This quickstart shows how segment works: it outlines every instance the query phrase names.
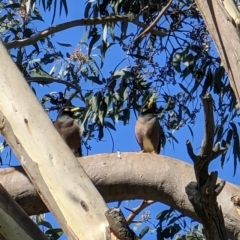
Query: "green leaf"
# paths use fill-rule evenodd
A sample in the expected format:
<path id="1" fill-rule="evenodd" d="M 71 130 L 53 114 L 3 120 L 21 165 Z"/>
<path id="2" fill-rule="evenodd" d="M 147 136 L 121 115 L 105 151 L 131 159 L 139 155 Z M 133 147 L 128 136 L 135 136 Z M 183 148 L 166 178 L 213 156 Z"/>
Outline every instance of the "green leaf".
<path id="1" fill-rule="evenodd" d="M 123 95 L 123 99 L 124 101 L 127 100 L 128 96 L 128 88 L 125 88 Z"/>
<path id="2" fill-rule="evenodd" d="M 102 42 L 100 46 L 99 46 L 101 54 L 102 57 L 105 58 L 105 55 L 109 45 L 108 44 L 107 42 L 103 41 Z"/>
<path id="3" fill-rule="evenodd" d="M 52 229 L 52 225 L 48 222 L 43 220 L 39 222 L 38 221 L 38 226 L 42 226 L 46 227 L 50 229 Z"/>
<path id="4" fill-rule="evenodd" d="M 91 90 L 87 92 L 84 96 L 85 100 L 89 101 L 92 97 L 93 93 Z"/>
<path id="5" fill-rule="evenodd" d="M 47 94 L 43 96 L 41 101 L 43 105 L 44 104 L 46 104 L 44 103 L 51 101 L 49 100 L 54 99 L 54 96 L 50 94 Z"/>
<path id="6" fill-rule="evenodd" d="M 106 42 L 107 42 L 107 35 L 108 25 L 106 24 L 104 24 L 103 33 L 103 41 Z"/>
<path id="7" fill-rule="evenodd" d="M 57 42 L 60 46 L 67 47 L 72 47 L 72 45 L 67 43 L 61 43 Z"/>
<path id="8" fill-rule="evenodd" d="M 2 153 L 4 149 L 5 148 L 3 143 L 0 143 L 0 152 Z"/>
<path id="9" fill-rule="evenodd" d="M 181 62 L 181 56 L 178 52 L 177 55 L 176 53 L 172 60 L 173 67 L 174 67 L 177 72 L 181 72 L 180 64 Z"/>
<path id="10" fill-rule="evenodd" d="M 123 112 L 123 118 L 124 120 L 123 121 L 124 125 L 128 124 L 130 119 L 130 110 L 128 109 L 124 109 Z"/>
<path id="11" fill-rule="evenodd" d="M 110 93 L 109 95 L 104 98 L 104 100 L 109 108 L 109 105 L 110 107 L 112 97 Z"/>
<path id="12" fill-rule="evenodd" d="M 104 126 L 109 128 L 115 131 L 116 131 L 116 130 L 115 126 L 111 123 L 107 121 L 104 121 Z"/>
<path id="13" fill-rule="evenodd" d="M 166 209 L 168 210 L 164 210 L 158 213 L 156 217 L 157 220 L 163 221 L 168 218 L 171 213 L 172 213 L 172 209 Z"/>
<path id="14" fill-rule="evenodd" d="M 114 95 L 116 100 L 119 101 L 120 99 L 120 97 L 117 91 L 116 93 L 115 91 Z"/>
<path id="15" fill-rule="evenodd" d="M 179 143 L 177 139 L 172 135 L 174 134 L 171 134 L 170 137 L 171 138 L 177 143 Z"/>
<path id="16" fill-rule="evenodd" d="M 50 229 L 45 232 L 45 235 L 47 235 L 49 239 L 56 240 L 60 238 L 63 234 L 63 233 L 62 229 L 58 228 L 54 228 L 56 229 Z"/>
<path id="17" fill-rule="evenodd" d="M 150 228 L 148 227 L 150 226 L 145 226 L 141 231 L 139 235 L 139 238 L 142 239 L 148 232 Z"/>
<path id="18" fill-rule="evenodd" d="M 101 125 L 104 125 L 104 119 L 106 115 L 107 109 L 107 104 L 103 101 L 101 101 L 98 113 L 98 115 Z"/>
<path id="19" fill-rule="evenodd" d="M 230 145 L 233 135 L 233 133 L 232 129 L 229 129 L 227 134 L 226 143 L 228 145 Z"/>
<path id="20" fill-rule="evenodd" d="M 176 233 L 177 233 L 181 230 L 181 226 L 180 228 L 179 224 L 175 224 L 172 226 L 168 226 L 162 231 L 161 235 L 164 239 L 166 238 L 170 238 L 172 239 Z"/>
<path id="21" fill-rule="evenodd" d="M 104 134 L 103 130 L 103 126 L 99 126 L 99 128 L 98 139 L 101 140 L 103 138 Z"/>
<path id="22" fill-rule="evenodd" d="M 195 64 L 195 62 L 193 54 L 189 53 L 191 54 L 188 54 L 185 58 L 184 56 L 183 60 L 184 66 L 185 64 L 188 68 L 189 67 Z"/>
<path id="23" fill-rule="evenodd" d="M 128 68 L 124 68 L 119 70 L 114 71 L 113 75 L 111 76 L 115 78 L 120 78 L 126 73 L 127 69 Z"/>
<path id="24" fill-rule="evenodd" d="M 216 129 L 217 129 L 217 133 L 216 142 L 218 142 L 222 139 L 223 135 L 223 129 L 224 131 L 223 125 L 218 125 Z"/>
<path id="25" fill-rule="evenodd" d="M 96 67 L 99 71 L 100 73 L 100 69 L 103 67 L 104 63 L 103 59 L 101 55 L 94 54 L 93 53 L 89 59 L 90 60 L 94 63 Z M 101 62 L 101 63 L 99 68 L 98 65 L 94 59 L 92 58 L 94 57 L 98 57 L 99 58 Z"/>
<path id="26" fill-rule="evenodd" d="M 86 78 L 88 78 L 88 79 L 97 84 L 102 85 L 103 83 L 104 82 L 100 81 L 99 76 L 90 76 Z"/>
<path id="27" fill-rule="evenodd" d="M 57 0 L 55 0 L 54 3 L 54 7 L 52 20 L 51 25 L 53 24 L 55 18 L 56 12 Z M 48 2 L 49 4 L 49 1 Z M 51 2 L 52 2 L 52 1 L 51 0 Z"/>
<path id="28" fill-rule="evenodd" d="M 82 120 L 83 118 L 81 126 L 81 131 L 84 132 L 82 131 L 86 130 L 88 121 L 90 117 L 92 114 L 92 106 L 89 105 L 87 109 L 86 107 Z"/>
<path id="29" fill-rule="evenodd" d="M 98 105 L 99 107 L 98 103 L 99 104 L 97 100 L 97 97 L 95 96 L 93 96 L 91 100 L 91 104 L 93 112 L 97 112 L 98 110 Z"/>
<path id="30" fill-rule="evenodd" d="M 115 30 L 114 32 L 115 28 L 115 23 L 111 22 L 113 23 L 108 23 L 108 28 L 109 26 L 110 34 L 113 42 L 114 40 L 115 42 Z"/>
<path id="31" fill-rule="evenodd" d="M 61 0 L 60 3 L 60 16 L 62 11 L 62 5 L 64 8 L 66 16 L 68 15 L 68 9 L 67 4 L 67 0 Z"/>
<path id="32" fill-rule="evenodd" d="M 91 39 L 89 44 L 88 55 L 90 55 L 93 47 L 94 45 L 101 37 L 100 35 L 96 33 L 96 34 L 93 35 Z"/>
<path id="33" fill-rule="evenodd" d="M 88 78 L 88 68 L 85 66 L 83 66 L 80 70 L 81 73 L 84 78 Z"/>
<path id="34" fill-rule="evenodd" d="M 84 13 L 84 18 L 88 18 L 89 16 L 89 11 L 91 7 L 92 3 L 93 2 L 89 1 L 88 2 L 85 8 Z"/>
<path id="35" fill-rule="evenodd" d="M 119 116 L 118 112 L 117 114 L 114 115 L 114 118 L 115 122 L 118 122 Z"/>
<path id="36" fill-rule="evenodd" d="M 128 25 L 128 21 L 122 21 L 121 24 L 121 38 L 123 38 L 123 40 L 126 36 Z"/>
<path id="37" fill-rule="evenodd" d="M 168 225 L 170 225 L 182 218 L 185 216 L 181 214 L 181 215 L 171 218 L 171 219 L 168 223 Z"/>
<path id="38" fill-rule="evenodd" d="M 157 38 L 158 37 L 154 34 L 151 34 L 150 37 L 149 45 L 149 49 L 152 51 L 155 45 Z"/>

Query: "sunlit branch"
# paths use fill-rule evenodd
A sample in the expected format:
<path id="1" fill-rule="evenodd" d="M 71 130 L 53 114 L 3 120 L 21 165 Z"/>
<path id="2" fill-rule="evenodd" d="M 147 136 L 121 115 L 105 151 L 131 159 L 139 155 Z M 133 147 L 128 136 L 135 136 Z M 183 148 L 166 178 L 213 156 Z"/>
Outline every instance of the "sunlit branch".
<path id="1" fill-rule="evenodd" d="M 134 19 L 131 21 L 129 20 L 128 16 L 124 16 L 117 15 L 113 16 L 109 16 L 102 18 L 89 18 L 76 20 L 56 25 L 43 30 L 27 39 L 15 40 L 11 42 L 7 43 L 5 43 L 5 47 L 9 50 L 13 48 L 18 48 L 34 44 L 38 41 L 47 37 L 50 35 L 75 27 L 80 26 L 88 26 L 101 24 L 117 22 L 121 21 L 122 22 L 131 22 L 140 27 L 143 28 L 147 28 L 148 26 L 149 25 L 143 23 L 136 19 Z M 161 32 L 151 28 L 151 32 L 156 35 L 160 37 L 166 36 L 165 35 L 165 34 Z"/>

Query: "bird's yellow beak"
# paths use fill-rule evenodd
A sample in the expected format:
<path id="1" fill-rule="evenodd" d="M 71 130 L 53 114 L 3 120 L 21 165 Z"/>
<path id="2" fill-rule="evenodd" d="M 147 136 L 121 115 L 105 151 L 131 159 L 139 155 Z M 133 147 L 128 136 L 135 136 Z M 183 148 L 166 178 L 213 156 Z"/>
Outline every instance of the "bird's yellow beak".
<path id="1" fill-rule="evenodd" d="M 153 103 L 153 102 L 154 101 L 150 100 L 147 106 L 149 110 L 150 108 L 151 110 Z"/>
<path id="2" fill-rule="evenodd" d="M 75 112 L 81 109 L 79 107 L 75 107 L 75 108 L 68 109 L 72 112 Z"/>
<path id="3" fill-rule="evenodd" d="M 67 107 L 62 109 L 64 110 L 62 111 L 67 112 L 73 112 L 73 113 L 81 109 L 77 107 L 71 108 L 72 107 Z"/>

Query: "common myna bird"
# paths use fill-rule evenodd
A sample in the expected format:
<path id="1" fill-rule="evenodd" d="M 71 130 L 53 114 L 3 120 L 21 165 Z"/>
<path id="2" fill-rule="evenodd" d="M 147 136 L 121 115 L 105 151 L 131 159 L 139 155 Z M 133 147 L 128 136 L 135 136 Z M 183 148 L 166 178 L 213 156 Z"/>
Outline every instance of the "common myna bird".
<path id="1" fill-rule="evenodd" d="M 141 111 L 135 126 L 135 135 L 138 142 L 141 148 L 142 152 L 159 154 L 160 153 L 161 143 L 161 139 L 162 129 L 157 118 L 155 116 L 157 108 L 156 103 L 152 101 L 150 101 L 142 107 Z"/>
<path id="2" fill-rule="evenodd" d="M 73 115 L 75 111 L 79 110 L 79 108 L 64 108 L 60 110 L 56 120 L 54 123 L 54 125 L 57 130 L 63 139 L 76 157 L 81 157 L 82 155 L 81 142 L 81 131 L 79 126 L 75 120 L 73 119 Z"/>

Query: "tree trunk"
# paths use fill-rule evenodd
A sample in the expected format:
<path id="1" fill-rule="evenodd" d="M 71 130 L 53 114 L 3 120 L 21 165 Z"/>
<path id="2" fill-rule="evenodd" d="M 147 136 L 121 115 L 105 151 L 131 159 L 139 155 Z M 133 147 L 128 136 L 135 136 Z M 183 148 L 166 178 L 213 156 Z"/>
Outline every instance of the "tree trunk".
<path id="1" fill-rule="evenodd" d="M 33 183 L 42 199 L 48 208 L 56 217 L 63 230 L 67 235 L 69 239 L 94 240 L 106 239 L 108 227 L 108 223 L 105 214 L 108 209 L 103 199 L 87 176 L 85 172 L 68 147 L 54 128 L 52 123 L 19 71 L 7 52 L 2 43 L 0 43 L 0 74 L 1 78 L 0 83 L 0 108 L 1 112 L 0 117 L 0 128 L 2 134 L 20 161 L 24 169 Z M 80 218 L 85 221 L 79 221 Z"/>
<path id="2" fill-rule="evenodd" d="M 239 29 L 236 28 L 236 22 L 238 22 L 238 18 L 239 14 L 237 9 L 232 5 L 233 0 L 226 0 L 222 1 L 216 0 L 196 0 L 196 3 L 203 17 L 208 30 L 211 35 L 219 53 L 220 57 L 225 69 L 228 74 L 228 78 L 233 91 L 238 102 L 239 105 L 240 101 L 240 70 L 239 66 L 240 52 Z M 229 13 L 226 11 L 228 9 Z M 225 10 L 224 5 L 226 8 Z M 235 19 L 231 18 L 234 17 Z"/>

